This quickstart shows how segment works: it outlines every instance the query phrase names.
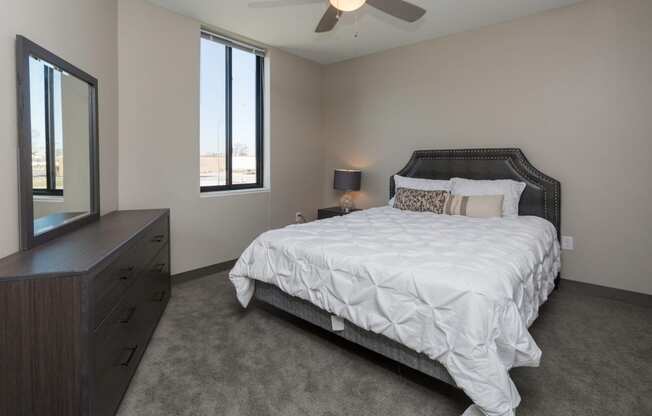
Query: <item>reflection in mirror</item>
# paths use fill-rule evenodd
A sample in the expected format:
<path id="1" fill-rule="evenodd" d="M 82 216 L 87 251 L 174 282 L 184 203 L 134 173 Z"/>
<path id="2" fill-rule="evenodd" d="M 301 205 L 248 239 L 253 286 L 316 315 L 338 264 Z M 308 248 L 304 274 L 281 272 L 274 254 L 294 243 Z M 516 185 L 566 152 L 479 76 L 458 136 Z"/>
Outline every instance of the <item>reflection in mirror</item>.
<path id="1" fill-rule="evenodd" d="M 91 210 L 91 168 L 90 164 L 91 122 L 89 113 L 90 93 L 90 86 L 85 82 L 40 59 L 29 56 L 29 88 L 31 121 L 32 179 L 34 235 L 38 235 L 90 214 Z"/>

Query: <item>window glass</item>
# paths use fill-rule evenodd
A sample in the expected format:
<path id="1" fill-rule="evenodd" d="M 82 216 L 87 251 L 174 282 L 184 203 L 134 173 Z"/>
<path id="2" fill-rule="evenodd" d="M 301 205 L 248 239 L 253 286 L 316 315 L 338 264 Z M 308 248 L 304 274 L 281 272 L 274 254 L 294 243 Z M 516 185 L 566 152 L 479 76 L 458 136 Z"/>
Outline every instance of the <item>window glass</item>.
<path id="1" fill-rule="evenodd" d="M 29 59 L 31 122 L 32 166 L 32 171 L 33 189 L 43 190 L 47 189 L 47 162 L 46 143 L 45 106 L 45 67 L 43 63 L 31 57 Z"/>
<path id="2" fill-rule="evenodd" d="M 200 77 L 201 86 L 200 97 L 200 186 L 204 187 L 226 185 L 226 114 L 225 103 L 226 99 L 225 46 L 219 43 L 201 38 L 201 54 Z"/>
<path id="3" fill-rule="evenodd" d="M 203 34 L 201 39 L 200 92 L 200 186 L 202 192 L 263 187 L 261 153 L 263 137 L 260 124 L 262 116 L 262 76 L 263 58 L 250 51 L 241 49 L 228 42 L 208 34 Z"/>
<path id="4" fill-rule="evenodd" d="M 33 188 L 43 194 L 53 193 L 64 189 L 64 165 L 63 144 L 61 72 L 37 59 L 29 57 L 30 90 L 32 161 L 32 174 Z M 48 183 L 48 175 L 51 171 L 51 179 Z M 50 113 L 52 125 L 49 126 Z"/>
<path id="5" fill-rule="evenodd" d="M 257 87 L 256 80 L 256 55 L 237 49 L 233 49 L 232 56 L 233 75 L 232 105 L 233 111 L 232 140 L 232 153 L 233 169 L 232 180 L 234 184 L 255 184 L 257 179 L 256 174 L 256 91 Z"/>
<path id="6" fill-rule="evenodd" d="M 54 126 L 53 130 L 54 134 L 54 150 L 55 148 L 54 165 L 56 182 L 55 189 L 62 190 L 64 189 L 64 158 L 62 109 L 62 99 L 61 72 L 57 70 L 52 70 L 53 84 L 53 116 Z"/>

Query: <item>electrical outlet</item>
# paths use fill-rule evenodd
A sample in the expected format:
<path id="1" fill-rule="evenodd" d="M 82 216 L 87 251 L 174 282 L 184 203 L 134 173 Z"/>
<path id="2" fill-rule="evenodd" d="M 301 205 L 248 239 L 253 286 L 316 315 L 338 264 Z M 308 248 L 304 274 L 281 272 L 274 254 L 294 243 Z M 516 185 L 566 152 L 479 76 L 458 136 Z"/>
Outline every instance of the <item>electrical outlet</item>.
<path id="1" fill-rule="evenodd" d="M 561 249 L 566 250 L 570 251 L 574 250 L 574 238 L 571 236 L 562 236 L 561 243 Z"/>

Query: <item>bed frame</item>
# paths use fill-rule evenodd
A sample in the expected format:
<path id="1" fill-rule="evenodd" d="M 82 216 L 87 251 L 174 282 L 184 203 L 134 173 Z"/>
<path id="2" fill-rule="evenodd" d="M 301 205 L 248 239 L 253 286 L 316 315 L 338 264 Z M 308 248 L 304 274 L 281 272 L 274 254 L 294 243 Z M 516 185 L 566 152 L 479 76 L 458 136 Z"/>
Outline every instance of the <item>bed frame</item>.
<path id="1" fill-rule="evenodd" d="M 527 183 L 520 201 L 519 214 L 537 216 L 547 219 L 556 227 L 559 239 L 561 235 L 561 187 L 560 182 L 544 174 L 531 165 L 520 149 L 512 148 L 493 149 L 416 150 L 405 167 L 396 174 L 402 176 L 432 179 L 449 179 L 455 177 L 474 179 L 511 179 Z M 332 331 L 330 314 L 306 301 L 289 295 L 272 285 L 256 281 L 255 298 L 350 341 L 380 354 L 402 364 L 453 386 L 457 387 L 449 373 L 441 364 L 390 339 L 360 328 L 346 321 L 344 331 Z M 389 191 L 390 198 L 394 195 L 395 189 L 394 179 L 391 175 Z M 559 275 L 555 283 L 559 283 Z"/>

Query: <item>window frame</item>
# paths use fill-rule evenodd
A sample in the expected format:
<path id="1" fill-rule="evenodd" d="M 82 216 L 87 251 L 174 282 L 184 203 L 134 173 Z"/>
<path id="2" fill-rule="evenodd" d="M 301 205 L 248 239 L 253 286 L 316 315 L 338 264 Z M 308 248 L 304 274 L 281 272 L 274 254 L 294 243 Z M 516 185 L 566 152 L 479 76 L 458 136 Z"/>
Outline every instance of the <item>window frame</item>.
<path id="1" fill-rule="evenodd" d="M 226 191 L 256 189 L 264 188 L 264 76 L 265 60 L 264 55 L 254 52 L 258 49 L 239 47 L 238 43 L 227 41 L 221 41 L 219 37 L 210 33 L 202 31 L 201 38 L 222 44 L 225 48 L 225 156 L 226 185 L 219 185 L 200 186 L 200 193 L 219 192 Z M 256 151 L 256 183 L 233 184 L 232 160 L 233 156 L 233 107 L 233 100 L 232 53 L 233 47 L 256 55 L 256 101 L 255 105 L 256 113 L 255 117 L 256 129 L 255 145 Z"/>
<path id="2" fill-rule="evenodd" d="M 32 194 L 38 196 L 64 196 L 64 189 L 57 188 L 56 179 L 56 160 L 54 106 L 54 69 L 46 64 L 44 67 L 44 91 L 45 95 L 44 99 L 45 113 L 45 138 L 46 160 L 46 188 L 34 188 L 32 185 Z"/>

